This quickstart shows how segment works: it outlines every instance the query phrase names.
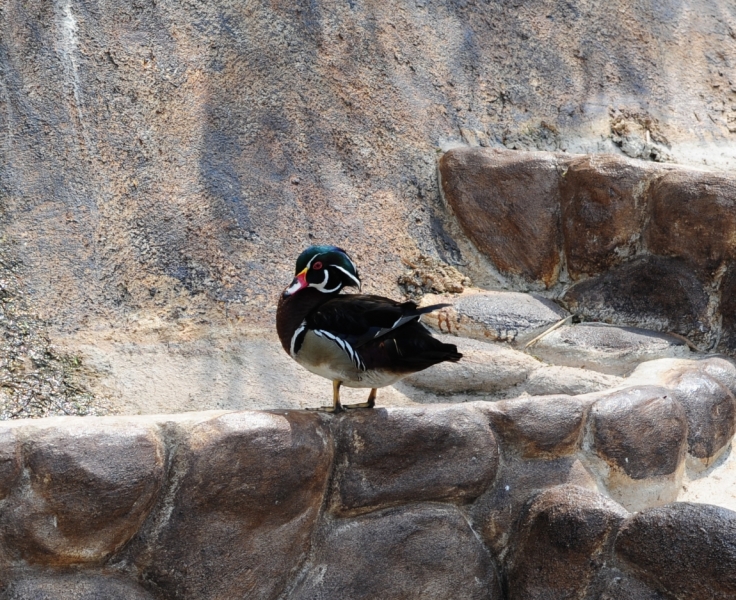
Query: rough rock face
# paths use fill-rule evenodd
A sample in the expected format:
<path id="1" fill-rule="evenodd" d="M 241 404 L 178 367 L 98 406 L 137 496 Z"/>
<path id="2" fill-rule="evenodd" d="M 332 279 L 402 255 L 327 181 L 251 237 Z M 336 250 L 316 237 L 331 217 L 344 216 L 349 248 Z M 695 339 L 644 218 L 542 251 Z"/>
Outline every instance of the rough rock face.
<path id="1" fill-rule="evenodd" d="M 422 389 L 426 389 L 441 394 L 469 392 L 493 392 L 514 387 L 524 382 L 528 376 L 542 365 L 539 361 L 525 353 L 503 346 L 488 344 L 474 340 L 436 336 L 444 341 L 455 344 L 465 359 L 457 363 L 441 363 L 429 369 L 411 375 L 402 381 Z"/>
<path id="2" fill-rule="evenodd" d="M 530 501 L 529 507 L 523 512 L 519 526 L 512 540 L 513 551 L 508 561 L 508 599 L 513 600 L 542 600 L 580 597 L 595 573 L 597 566 L 602 562 L 601 555 L 605 553 L 608 540 L 628 514 L 623 508 L 601 494 L 575 486 L 563 485 L 549 489 Z"/>
<path id="3" fill-rule="evenodd" d="M 684 408 L 688 424 L 688 451 L 692 456 L 707 461 L 717 455 L 729 442 L 734 434 L 736 422 L 736 400 L 730 390 L 705 373 L 689 371 L 682 374 L 672 385 L 675 390 L 675 396 Z"/>
<path id="4" fill-rule="evenodd" d="M 736 209 L 736 180 L 731 176 L 705 172 L 701 173 L 678 170 L 666 174 L 653 184 L 651 190 L 651 216 L 645 235 L 647 248 L 657 255 L 683 257 L 696 268 L 711 276 L 727 261 L 732 261 L 736 256 Z"/>
<path id="5" fill-rule="evenodd" d="M 457 260 L 463 252 L 447 237 L 440 222 L 433 158 L 437 145 L 457 143 L 534 150 L 614 152 L 648 160 L 713 161 L 731 165 L 733 52 L 729 30 L 735 17 L 729 0 L 671 5 L 621 0 L 603 6 L 587 1 L 573 7 L 536 0 L 517 6 L 502 2 L 477 4 L 405 3 L 395 10 L 382 3 L 346 4 L 322 1 L 305 8 L 289 5 L 250 5 L 222 0 L 201 5 L 111 2 L 101 5 L 85 1 L 23 3 L 13 0 L 5 5 L 2 34 L 3 107 L 0 116 L 9 143 L 3 146 L 3 237 L 13 242 L 38 310 L 56 324 L 80 326 L 101 316 L 113 320 L 132 312 L 172 320 L 222 317 L 220 310 L 266 321 L 272 296 L 289 279 L 290 261 L 311 239 L 349 244 L 364 264 L 383 266 L 370 274 L 376 288 L 388 292 L 401 269 L 400 254 L 418 249 Z M 538 272 L 548 278 L 556 272 L 551 254 Z M 558 240 L 553 229 L 541 239 Z"/>
<path id="6" fill-rule="evenodd" d="M 460 407 L 450 407 L 438 409 L 383 409 L 371 414 L 359 414 L 354 417 L 340 418 L 337 437 L 337 448 L 342 459 L 337 466 L 336 509 L 342 512 L 409 502 L 420 494 L 424 499 L 463 502 L 471 501 L 482 493 L 494 479 L 498 466 L 497 445 L 493 434 L 481 415 Z"/>
<path id="7" fill-rule="evenodd" d="M 691 351 L 682 340 L 672 336 L 636 328 L 602 326 L 602 324 L 580 324 L 573 326 L 563 326 L 551 332 L 533 346 L 529 351 L 536 357 L 554 364 L 588 369 L 613 375 L 629 375 L 641 362 L 668 357 L 688 357 Z"/>
<path id="8" fill-rule="evenodd" d="M 537 369 L 529 376 L 523 387 L 528 394 L 535 396 L 550 394 L 579 395 L 609 389 L 617 386 L 622 382 L 622 378 L 616 376 L 599 373 L 588 369 L 559 366 L 549 366 Z"/>
<path id="9" fill-rule="evenodd" d="M 0 500 L 3 500 L 10 492 L 20 473 L 22 465 L 20 451 L 20 444 L 15 431 L 5 429 L 0 435 Z"/>
<path id="10" fill-rule="evenodd" d="M 587 600 L 675 600 L 675 597 L 654 589 L 635 577 L 614 567 L 605 566 L 600 568 L 591 582 L 584 597 Z"/>
<path id="11" fill-rule="evenodd" d="M 708 313 L 709 299 L 704 284 L 681 260 L 655 257 L 642 257 L 614 268 L 599 276 L 576 284 L 565 295 L 565 300 L 570 310 L 577 312 L 588 319 L 631 326 L 639 326 L 656 331 L 677 333 L 707 347 L 711 346 L 714 327 Z"/>
<path id="12" fill-rule="evenodd" d="M 430 295 L 423 300 L 422 305 L 449 303 L 450 306 L 428 314 L 423 317 L 423 321 L 440 332 L 487 341 L 511 342 L 517 345 L 528 341 L 551 326 L 570 315 L 567 311 L 548 299 L 530 294 L 507 292 L 474 290 L 456 297 Z"/>
<path id="13" fill-rule="evenodd" d="M 164 460 L 164 449 L 155 427 L 95 420 L 82 427 L 60 423 L 26 433 L 30 439 L 24 439 L 23 463 L 28 475 L 18 482 L 5 502 L 1 518 L 5 537 L 24 560 L 32 563 L 60 566 L 84 563 L 99 564 L 131 539 L 148 515 L 162 483 Z"/>
<path id="14" fill-rule="evenodd" d="M 685 456 L 687 429 L 687 421 L 684 407 L 669 394 L 667 389 L 652 386 L 631 388 L 611 394 L 595 403 L 591 412 L 592 426 L 595 452 L 603 459 L 616 468 L 620 469 L 633 479 L 640 479 L 673 474 L 678 468 Z"/>
<path id="15" fill-rule="evenodd" d="M 731 38 L 733 7 L 726 0 L 662 7 L 660 3 L 617 0 L 603 8 L 586 0 L 574 7 L 535 0 L 518 6 L 496 1 L 479 5 L 438 2 L 401 3 L 394 11 L 377 2 L 357 5 L 318 1 L 307 9 L 216 0 L 206 6 L 67 0 L 49 3 L 9 1 L 4 8 L 0 48 L 2 145 L 0 255 L 1 339 L 18 350 L 0 365 L 0 400 L 5 416 L 100 411 L 105 388 L 89 391 L 95 375 L 78 368 L 77 355 L 57 351 L 48 336 L 68 349 L 114 336 L 141 346 L 140 330 L 157 344 L 207 339 L 215 332 L 246 334 L 271 325 L 276 294 L 289 281 L 294 257 L 310 242 L 331 242 L 346 246 L 360 264 L 368 291 L 398 295 L 397 278 L 405 276 L 405 291 L 459 292 L 469 277 L 484 287 L 551 288 L 555 298 L 570 282 L 597 287 L 575 310 L 597 319 L 658 327 L 684 335 L 701 348 L 731 345 L 728 271 L 733 258 L 733 176 L 681 165 L 716 161 L 721 168 L 734 164 L 733 53 Z M 633 301 L 606 292 L 605 273 L 641 259 L 672 262 L 674 274 L 647 268 L 633 273 Z M 672 286 L 674 301 L 635 283 L 664 276 L 662 289 Z M 461 222 L 443 205 L 436 170 L 438 156 L 447 199 Z M 519 341 L 531 326 L 505 332 Z"/>
<path id="16" fill-rule="evenodd" d="M 457 509 L 429 505 L 425 507 L 395 508 L 352 519 L 339 520 L 320 536 L 320 549 L 309 562 L 301 580 L 289 597 L 298 600 L 319 600 L 325 598 L 349 598 L 357 600 L 370 600 L 378 598 L 410 598 L 440 600 L 456 597 L 458 593 L 469 600 L 501 600 L 500 586 L 488 553 Z"/>
<path id="17" fill-rule="evenodd" d="M 610 155 L 593 155 L 573 159 L 566 163 L 567 169 L 561 182 L 561 195 L 562 227 L 568 271 L 575 280 L 581 276 L 599 274 L 624 261 L 627 257 L 635 255 L 641 244 L 641 235 L 647 214 L 647 194 L 648 184 L 655 175 L 664 171 L 665 167 L 659 164 L 630 160 Z"/>
<path id="18" fill-rule="evenodd" d="M 257 593 L 260 598 L 276 597 L 286 586 L 309 551 L 310 539 L 324 495 L 332 461 L 332 445 L 329 429 L 323 426 L 317 414 L 300 413 L 243 413 L 227 414 L 196 425 L 178 449 L 172 461 L 173 477 L 161 508 L 163 519 L 153 519 L 141 532 L 141 539 L 128 550 L 129 556 L 147 579 L 175 598 L 231 598 Z"/>
<path id="19" fill-rule="evenodd" d="M 727 269 L 722 282 L 721 289 L 722 337 L 718 348 L 732 355 L 736 354 L 736 269 L 732 263 Z"/>
<path id="20" fill-rule="evenodd" d="M 42 572 L 26 578 L 20 578 L 12 582 L 2 593 L 0 597 L 4 600 L 97 600 L 103 598 L 107 600 L 154 600 L 156 596 L 148 592 L 139 584 L 114 572 L 103 572 L 98 573 L 48 574 Z"/>
<path id="21" fill-rule="evenodd" d="M 736 513 L 708 505 L 685 503 L 678 503 L 643 511 L 629 518 L 622 528 L 616 542 L 616 554 L 643 579 L 679 598 L 686 600 L 698 600 L 702 598 L 726 599 L 733 598 L 736 593 L 736 574 L 731 567 L 736 559 Z"/>
<path id="22" fill-rule="evenodd" d="M 480 250 L 487 255 L 501 272 L 531 280 L 541 280 L 548 286 L 556 280 L 560 264 L 560 246 L 558 166 L 554 156 L 546 153 L 503 152 L 497 151 L 479 152 L 470 148 L 458 148 L 445 154 L 439 162 L 444 194 L 464 231 Z"/>
<path id="23" fill-rule="evenodd" d="M 490 419 L 495 429 L 501 437 L 504 448 L 517 450 L 525 458 L 552 456 L 562 456 L 573 453 L 577 450 L 581 440 L 584 422 L 589 402 L 567 396 L 540 396 L 532 398 L 524 398 L 495 402 L 480 408 Z"/>
<path id="24" fill-rule="evenodd" d="M 369 411 L 333 417 L 295 411 L 219 413 L 123 420 L 61 421 L 0 425 L 0 598 L 270 598 L 475 598 L 530 597 L 727 598 L 735 594 L 733 577 L 734 513 L 715 506 L 674 503 L 690 470 L 717 468 L 734 434 L 734 365 L 719 359 L 686 362 L 678 334 L 700 349 L 735 348 L 734 175 L 650 162 L 717 160 L 720 168 L 736 165 L 734 5 L 726 0 L 688 2 L 464 2 L 259 4 L 217 0 L 203 4 L 9 0 L 0 19 L 0 125 L 4 134 L 0 165 L 0 336 L 11 350 L 0 357 L 0 398 L 5 414 L 45 414 L 47 406 L 28 411 L 39 390 L 61 410 L 89 411 L 90 394 L 66 373 L 77 357 L 56 353 L 47 333 L 89 343 L 147 332 L 155 344 L 206 338 L 219 328 L 250 332 L 271 324 L 277 291 L 289 282 L 294 256 L 313 241 L 344 244 L 359 262 L 368 291 L 394 295 L 402 272 L 406 291 L 460 292 L 469 274 L 480 285 L 545 291 L 585 318 L 657 330 L 668 362 L 640 369 L 627 379 L 590 379 L 591 390 L 560 385 L 560 395 L 483 404 Z M 484 347 L 469 343 L 467 370 L 426 372 L 410 382 L 424 390 L 486 394 L 539 389 L 550 368 L 512 348 Z M 538 298 L 515 307 L 487 294 L 462 300 L 442 317 L 449 334 L 474 329 L 482 339 L 522 343 L 569 314 Z M 554 332 L 537 345 L 556 350 L 592 337 L 586 325 Z M 619 345 L 635 347 L 636 333 Z"/>

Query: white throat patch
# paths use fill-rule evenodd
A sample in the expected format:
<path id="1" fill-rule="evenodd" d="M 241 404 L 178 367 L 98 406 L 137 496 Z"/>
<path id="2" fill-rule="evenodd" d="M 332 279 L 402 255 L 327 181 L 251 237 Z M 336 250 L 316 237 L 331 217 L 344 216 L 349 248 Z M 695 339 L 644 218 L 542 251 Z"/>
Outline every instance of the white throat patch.
<path id="1" fill-rule="evenodd" d="M 325 285 L 326 285 L 329 279 L 329 274 L 326 268 L 324 272 L 325 275 L 324 280 L 319 284 L 310 284 L 309 287 L 312 287 L 324 293 L 331 293 L 336 291 L 340 289 L 342 285 L 341 281 L 335 288 L 331 289 L 325 289 Z"/>

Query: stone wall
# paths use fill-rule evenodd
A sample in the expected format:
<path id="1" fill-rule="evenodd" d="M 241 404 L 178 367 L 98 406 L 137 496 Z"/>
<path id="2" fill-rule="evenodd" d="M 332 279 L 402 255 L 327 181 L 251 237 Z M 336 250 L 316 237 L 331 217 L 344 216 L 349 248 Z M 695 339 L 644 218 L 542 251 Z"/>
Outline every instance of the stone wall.
<path id="1" fill-rule="evenodd" d="M 637 385 L 577 396 L 564 395 L 414 408 L 380 408 L 335 416 L 299 411 L 185 413 L 177 416 L 66 418 L 6 422 L 0 425 L 0 598 L 6 600 L 57 599 L 315 599 L 543 599 L 555 598 L 678 599 L 732 598 L 736 592 L 733 566 L 736 543 L 736 513 L 716 505 L 675 502 L 686 472 L 698 473 L 729 453 L 736 420 L 736 365 L 714 356 L 700 360 L 664 359 L 650 363 Z"/>

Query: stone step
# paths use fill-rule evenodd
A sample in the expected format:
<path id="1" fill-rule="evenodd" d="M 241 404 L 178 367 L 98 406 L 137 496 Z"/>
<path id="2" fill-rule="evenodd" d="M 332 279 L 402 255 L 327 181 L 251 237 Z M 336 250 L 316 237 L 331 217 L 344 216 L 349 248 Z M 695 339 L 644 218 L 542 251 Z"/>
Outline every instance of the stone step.
<path id="1" fill-rule="evenodd" d="M 439 332 L 488 341 L 509 342 L 519 346 L 571 314 L 550 300 L 538 295 L 516 292 L 470 289 L 459 295 L 449 296 L 428 295 L 423 298 L 422 306 L 440 303 L 451 303 L 451 306 L 424 316 L 423 321 Z"/>
<path id="2" fill-rule="evenodd" d="M 563 326 L 545 336 L 528 349 L 530 353 L 540 359 L 551 364 L 588 369 L 602 373 L 620 376 L 629 375 L 641 362 L 662 358 L 685 358 L 691 356 L 691 351 L 686 342 L 677 337 L 639 328 L 611 326 L 597 323 L 585 323 L 580 325 Z"/>

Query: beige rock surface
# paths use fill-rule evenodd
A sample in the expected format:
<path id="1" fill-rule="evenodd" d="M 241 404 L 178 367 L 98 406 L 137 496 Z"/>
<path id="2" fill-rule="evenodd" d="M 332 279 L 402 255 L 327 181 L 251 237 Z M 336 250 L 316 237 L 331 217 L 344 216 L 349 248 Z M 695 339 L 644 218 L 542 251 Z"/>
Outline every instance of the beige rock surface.
<path id="1" fill-rule="evenodd" d="M 531 373 L 541 366 L 540 362 L 533 357 L 503 344 L 493 344 L 465 338 L 457 338 L 445 335 L 436 337 L 457 345 L 458 349 L 464 355 L 459 363 L 441 363 L 425 370 L 406 377 L 403 381 L 418 388 L 441 394 L 449 394 L 469 392 L 480 392 L 491 393 L 509 390 L 523 383 Z"/>
<path id="2" fill-rule="evenodd" d="M 622 377 L 601 373 L 588 369 L 560 366 L 547 366 L 536 369 L 522 386 L 523 391 L 530 395 L 535 396 L 550 394 L 558 394 L 575 395 L 586 394 L 612 388 L 620 385 L 623 381 Z"/>
<path id="3" fill-rule="evenodd" d="M 630 374 L 640 363 L 661 358 L 680 357 L 688 357 L 692 353 L 684 341 L 676 337 L 638 328 L 608 326 L 598 323 L 582 323 L 578 325 L 560 327 L 546 335 L 529 349 L 529 353 L 540 359 L 553 364 L 588 369 L 611 375 L 622 376 Z"/>

